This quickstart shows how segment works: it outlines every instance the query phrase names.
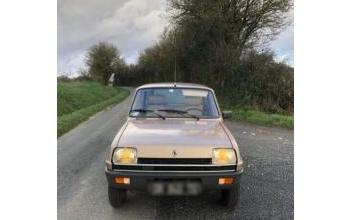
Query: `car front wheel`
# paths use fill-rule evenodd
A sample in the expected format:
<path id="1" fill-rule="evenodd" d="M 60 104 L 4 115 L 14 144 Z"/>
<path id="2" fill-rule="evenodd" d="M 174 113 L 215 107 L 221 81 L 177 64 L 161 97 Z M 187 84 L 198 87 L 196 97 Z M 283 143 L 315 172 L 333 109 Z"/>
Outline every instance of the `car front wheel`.
<path id="1" fill-rule="evenodd" d="M 127 198 L 127 191 L 122 189 L 117 189 L 110 187 L 108 187 L 108 194 L 109 200 L 111 205 L 116 208 L 120 207 L 126 202 Z"/>
<path id="2" fill-rule="evenodd" d="M 240 185 L 238 182 L 234 187 L 230 189 L 222 190 L 222 202 L 225 206 L 230 207 L 235 207 L 237 204 L 239 200 L 240 194 Z"/>

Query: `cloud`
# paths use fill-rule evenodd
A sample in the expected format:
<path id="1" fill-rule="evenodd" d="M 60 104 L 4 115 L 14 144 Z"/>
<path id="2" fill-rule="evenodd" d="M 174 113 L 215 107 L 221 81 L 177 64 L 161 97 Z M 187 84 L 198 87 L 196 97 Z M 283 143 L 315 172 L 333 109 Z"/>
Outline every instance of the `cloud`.
<path id="1" fill-rule="evenodd" d="M 276 60 L 279 61 L 283 61 L 292 66 L 294 66 L 294 34 L 293 15 L 293 11 L 294 10 L 290 11 L 288 16 L 288 20 L 291 24 L 286 27 L 282 31 L 270 45 L 276 55 Z"/>
<path id="2" fill-rule="evenodd" d="M 77 50 L 77 51 L 70 53 L 69 52 L 66 56 L 62 56 L 62 57 L 58 59 L 58 75 L 67 75 L 72 77 L 77 76 L 77 74 L 80 69 L 84 69 L 85 63 L 85 51 L 83 51 Z"/>
<path id="3" fill-rule="evenodd" d="M 164 28 L 167 24 L 167 20 L 162 16 L 165 11 L 166 2 L 162 0 L 145 1 L 141 0 L 106 0 L 102 1 L 98 0 L 94 1 L 78 0 L 59 0 L 58 5 L 58 73 L 67 72 L 77 72 L 79 68 L 84 66 L 84 55 L 89 47 L 101 41 L 106 41 L 112 43 L 117 46 L 121 54 L 129 64 L 136 62 L 139 52 L 155 43 L 158 39 Z"/>
<path id="4" fill-rule="evenodd" d="M 84 67 L 84 58 L 87 51 L 91 46 L 101 41 L 107 41 L 117 46 L 121 54 L 125 59 L 127 63 L 135 63 L 141 51 L 157 42 L 161 33 L 168 24 L 165 16 L 166 0 L 72 0 L 58 0 L 58 73 L 76 73 L 79 69 Z M 277 55 L 278 60 L 287 59 L 293 64 L 293 26 L 280 34 L 277 39 L 271 45 Z"/>

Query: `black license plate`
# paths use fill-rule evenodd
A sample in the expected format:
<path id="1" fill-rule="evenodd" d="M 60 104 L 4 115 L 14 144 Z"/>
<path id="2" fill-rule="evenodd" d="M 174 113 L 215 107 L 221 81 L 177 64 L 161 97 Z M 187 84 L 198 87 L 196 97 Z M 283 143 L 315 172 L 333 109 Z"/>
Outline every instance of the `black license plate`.
<path id="1" fill-rule="evenodd" d="M 157 181 L 149 184 L 148 189 L 149 193 L 153 195 L 159 196 L 166 195 L 174 196 L 185 195 L 197 195 L 201 193 L 201 185 L 199 182 L 187 181 Z"/>

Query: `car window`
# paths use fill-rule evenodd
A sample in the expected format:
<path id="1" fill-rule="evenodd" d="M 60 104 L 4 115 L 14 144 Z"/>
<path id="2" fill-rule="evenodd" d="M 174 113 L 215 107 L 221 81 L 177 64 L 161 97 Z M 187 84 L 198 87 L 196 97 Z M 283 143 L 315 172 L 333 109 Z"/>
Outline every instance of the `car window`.
<path id="1" fill-rule="evenodd" d="M 152 111 L 163 110 L 171 110 L 184 111 L 188 113 L 199 117 L 212 118 L 219 117 L 219 113 L 216 105 L 215 98 L 213 94 L 210 90 L 202 89 L 169 88 L 145 88 L 137 91 L 131 110 L 137 109 L 154 110 Z M 164 115 L 168 117 L 183 117 L 182 115 L 174 112 L 163 112 Z M 155 115 L 146 113 L 135 112 L 130 116 L 135 116 L 141 114 L 146 114 L 151 117 L 155 117 Z M 185 118 L 187 115 L 184 115 Z"/>

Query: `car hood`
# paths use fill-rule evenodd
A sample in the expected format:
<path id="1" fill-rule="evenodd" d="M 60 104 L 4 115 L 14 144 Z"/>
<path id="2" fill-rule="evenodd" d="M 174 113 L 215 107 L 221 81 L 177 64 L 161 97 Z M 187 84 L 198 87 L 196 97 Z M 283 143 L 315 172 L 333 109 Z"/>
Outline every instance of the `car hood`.
<path id="1" fill-rule="evenodd" d="M 214 120 L 202 119 L 198 121 L 191 119 L 173 119 L 167 118 L 166 120 L 156 119 L 132 119 L 128 121 L 118 143 L 118 146 L 123 147 L 137 147 L 138 157 L 175 157 L 189 158 L 212 157 L 212 148 L 223 147 L 232 147 L 230 140 L 223 127 L 221 120 Z M 176 156 L 172 152 L 176 150 Z"/>

